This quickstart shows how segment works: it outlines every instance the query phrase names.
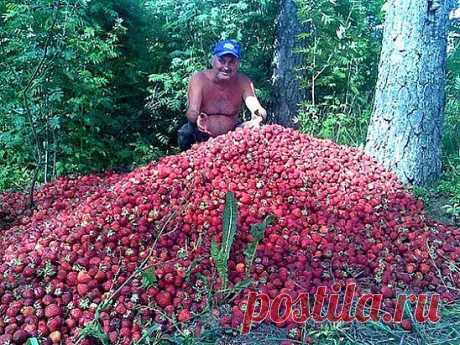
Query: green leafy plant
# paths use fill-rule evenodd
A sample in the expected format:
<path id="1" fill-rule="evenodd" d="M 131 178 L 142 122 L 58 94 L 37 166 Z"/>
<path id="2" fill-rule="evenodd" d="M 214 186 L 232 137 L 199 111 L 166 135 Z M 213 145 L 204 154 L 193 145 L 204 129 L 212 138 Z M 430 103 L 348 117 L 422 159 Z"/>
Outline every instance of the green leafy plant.
<path id="1" fill-rule="evenodd" d="M 367 126 L 372 109 L 373 90 L 376 82 L 381 39 L 381 30 L 382 16 L 380 11 L 383 1 L 345 0 L 332 1 L 326 0 L 313 1 L 309 0 L 297 0 L 300 20 L 306 30 L 299 36 L 304 46 L 298 50 L 305 58 L 300 71 L 306 76 L 300 80 L 308 98 L 301 104 L 298 120 L 300 130 L 311 135 L 334 140 L 339 143 L 358 146 L 365 141 Z"/>
<path id="2" fill-rule="evenodd" d="M 77 344 L 83 340 L 84 339 L 90 337 L 97 340 L 98 341 L 102 344 L 105 345 L 110 345 L 110 342 L 108 337 L 103 331 L 100 323 L 98 319 L 94 319 L 94 320 L 85 326 L 79 333 L 79 337 L 77 341 Z"/>
<path id="3" fill-rule="evenodd" d="M 157 278 L 155 273 L 155 269 L 152 267 L 149 268 L 142 272 L 142 287 L 145 289 L 147 289 L 151 287 L 157 282 Z"/>
<path id="4" fill-rule="evenodd" d="M 144 328 L 142 331 L 142 335 L 140 339 L 133 344 L 137 345 L 149 345 L 160 344 L 162 336 L 161 327 L 159 324 L 154 324 Z"/>
<path id="5" fill-rule="evenodd" d="M 65 1 L 27 0 L 20 3 L 16 1 L 0 1 L 0 111 L 0 190 L 12 188 L 21 189 L 32 181 L 46 182 L 66 173 L 96 171 L 133 164 L 155 158 L 163 154 L 163 150 L 159 148 L 144 108 L 147 94 L 148 76 L 154 69 L 156 52 L 150 49 L 147 43 L 149 37 L 155 36 L 156 29 L 151 26 L 152 13 L 145 10 L 146 4 L 142 1 L 119 0 L 94 2 L 77 0 Z"/>
<path id="6" fill-rule="evenodd" d="M 40 345 L 40 344 L 37 338 L 36 337 L 33 337 L 28 339 L 27 338 L 26 345 Z"/>
<path id="7" fill-rule="evenodd" d="M 55 267 L 53 265 L 50 261 L 47 261 L 43 267 L 38 271 L 39 276 L 44 277 L 42 278 L 50 277 L 54 276 L 56 273 Z"/>
<path id="8" fill-rule="evenodd" d="M 414 186 L 412 190 L 412 192 L 416 198 L 422 199 L 426 204 L 429 200 L 429 194 L 430 190 L 425 187 Z"/>
<path id="9" fill-rule="evenodd" d="M 266 227 L 270 225 L 273 220 L 273 216 L 267 216 L 262 223 L 251 225 L 251 234 L 254 239 L 249 243 L 244 252 L 245 258 L 245 271 L 246 278 L 228 289 L 228 262 L 233 242 L 236 234 L 237 208 L 235 198 L 232 192 L 227 192 L 223 217 L 223 234 L 220 247 L 215 240 L 212 240 L 210 250 L 211 256 L 215 263 L 217 271 L 222 281 L 222 290 L 226 299 L 230 298 L 233 294 L 234 298 L 241 290 L 251 285 L 250 274 L 251 269 L 255 256 L 257 246 L 264 237 Z M 211 294 L 207 298 L 211 300 Z"/>
<path id="10" fill-rule="evenodd" d="M 446 164 L 453 157 L 460 157 L 460 119 L 458 115 L 460 111 L 460 100 L 458 96 L 460 93 L 460 23 L 457 21 L 453 21 L 450 27 L 448 56 L 447 65 L 446 105 L 444 115 L 443 140 L 443 147 Z"/>
<path id="11" fill-rule="evenodd" d="M 224 212 L 223 217 L 223 234 L 220 247 L 214 239 L 212 240 L 210 249 L 212 258 L 215 262 L 216 268 L 222 281 L 222 288 L 226 290 L 228 282 L 228 265 L 227 265 L 230 255 L 231 248 L 233 243 L 236 232 L 237 210 L 236 201 L 232 192 L 227 192 L 226 195 Z"/>
<path id="12" fill-rule="evenodd" d="M 460 203 L 456 203 L 449 205 L 445 205 L 442 207 L 445 211 L 448 214 L 455 220 L 459 218 L 460 218 Z"/>
<path id="13" fill-rule="evenodd" d="M 451 204 L 460 203 L 460 156 L 451 155 L 451 156 L 444 158 L 444 170 L 443 174 L 438 182 L 434 185 L 434 190 L 444 195 L 449 198 Z"/>

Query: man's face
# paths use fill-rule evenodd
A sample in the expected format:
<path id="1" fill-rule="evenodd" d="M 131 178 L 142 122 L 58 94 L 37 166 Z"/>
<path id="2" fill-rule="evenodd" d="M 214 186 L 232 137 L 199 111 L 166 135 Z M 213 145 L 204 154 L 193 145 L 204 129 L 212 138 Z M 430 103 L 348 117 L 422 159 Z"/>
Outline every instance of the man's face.
<path id="1" fill-rule="evenodd" d="M 219 80 L 229 80 L 233 78 L 237 73 L 239 64 L 239 60 L 234 56 L 230 54 L 227 54 L 219 57 L 215 56 L 213 59 L 213 68 L 216 74 L 216 78 Z"/>

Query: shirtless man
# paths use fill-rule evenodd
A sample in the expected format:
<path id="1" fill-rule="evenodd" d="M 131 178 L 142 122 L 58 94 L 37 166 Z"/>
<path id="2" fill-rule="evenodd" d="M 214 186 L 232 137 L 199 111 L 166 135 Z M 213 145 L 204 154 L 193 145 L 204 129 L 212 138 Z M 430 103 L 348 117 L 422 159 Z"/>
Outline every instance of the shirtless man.
<path id="1" fill-rule="evenodd" d="M 207 70 L 195 73 L 190 80 L 188 91 L 188 109 L 186 115 L 188 122 L 178 130 L 178 143 L 182 150 L 189 149 L 193 143 L 205 141 L 210 137 L 214 137 L 235 129 L 237 126 L 248 127 L 258 126 L 262 120 L 266 118 L 266 111 L 260 104 L 255 94 L 253 85 L 248 77 L 238 72 L 241 53 L 239 44 L 233 40 L 224 40 L 218 42 L 213 49 L 212 68 Z M 243 101 L 251 113 L 251 121 L 240 124 L 239 115 Z"/>

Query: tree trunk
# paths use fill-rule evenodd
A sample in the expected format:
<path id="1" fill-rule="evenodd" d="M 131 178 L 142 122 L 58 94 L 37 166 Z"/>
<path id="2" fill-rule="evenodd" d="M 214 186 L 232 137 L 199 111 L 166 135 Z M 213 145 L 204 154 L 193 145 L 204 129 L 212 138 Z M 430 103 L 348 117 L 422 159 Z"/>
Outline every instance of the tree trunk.
<path id="1" fill-rule="evenodd" d="M 392 0 L 387 2 L 385 25 L 373 114 L 370 122 L 365 150 L 387 168 L 392 170 L 399 176 L 403 183 L 422 185 L 432 182 L 438 177 L 441 171 L 441 144 L 442 122 L 445 99 L 445 90 L 448 19 L 449 10 L 453 8 L 455 0 Z"/>
<path id="2" fill-rule="evenodd" d="M 300 89 L 300 74 L 298 70 L 302 62 L 302 54 L 295 53 L 295 49 L 299 46 L 299 41 L 296 36 L 302 32 L 302 27 L 299 22 L 297 14 L 297 7 L 294 0 L 280 0 L 276 34 L 274 59 L 273 86 L 274 98 L 272 110 L 274 114 L 274 120 L 275 122 L 288 127 L 296 127 L 295 118 L 298 112 L 298 104 L 305 99 L 305 91 Z"/>

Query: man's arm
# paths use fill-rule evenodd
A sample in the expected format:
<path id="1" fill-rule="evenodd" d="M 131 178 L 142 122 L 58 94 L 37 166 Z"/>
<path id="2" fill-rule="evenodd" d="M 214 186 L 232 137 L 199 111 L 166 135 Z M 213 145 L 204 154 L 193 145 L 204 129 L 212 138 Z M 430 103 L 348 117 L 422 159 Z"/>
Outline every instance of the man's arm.
<path id="1" fill-rule="evenodd" d="M 257 118 L 257 116 L 261 116 L 264 120 L 266 118 L 267 114 L 266 110 L 262 107 L 255 94 L 254 86 L 250 79 L 245 76 L 242 76 L 243 99 L 248 109 L 250 110 L 252 119 Z"/>
<path id="2" fill-rule="evenodd" d="M 196 123 L 198 118 L 200 114 L 200 110 L 202 99 L 202 85 L 200 81 L 200 73 L 195 73 L 191 78 L 188 89 L 188 108 L 186 114 L 187 119 L 192 123 Z"/>

